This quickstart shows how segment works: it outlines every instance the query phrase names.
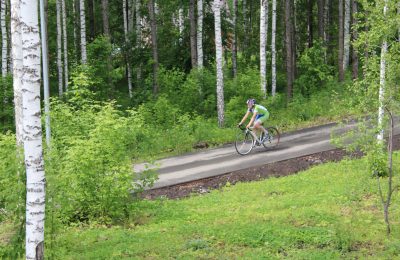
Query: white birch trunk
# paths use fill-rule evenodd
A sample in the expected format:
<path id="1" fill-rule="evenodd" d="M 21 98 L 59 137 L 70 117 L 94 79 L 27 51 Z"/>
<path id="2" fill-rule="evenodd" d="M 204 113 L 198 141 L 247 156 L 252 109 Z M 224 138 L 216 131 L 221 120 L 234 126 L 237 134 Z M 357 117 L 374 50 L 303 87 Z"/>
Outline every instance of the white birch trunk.
<path id="1" fill-rule="evenodd" d="M 11 0 L 11 44 L 12 48 L 11 49 L 13 69 L 13 84 L 14 96 L 16 135 L 17 145 L 22 146 L 22 88 L 22 62 L 23 58 L 22 53 L 21 25 L 20 18 L 20 0 Z"/>
<path id="2" fill-rule="evenodd" d="M 386 57 L 387 49 L 388 47 L 386 38 L 385 38 L 382 44 L 381 51 L 380 72 L 380 81 L 379 96 L 379 100 L 378 121 L 378 126 L 379 132 L 377 136 L 377 138 L 378 142 L 382 142 L 384 133 L 383 128 L 384 107 L 385 91 L 385 86 L 386 64 Z M 384 17 L 386 17 L 387 11 L 387 0 L 385 0 L 384 10 L 383 11 Z"/>
<path id="3" fill-rule="evenodd" d="M 64 74 L 65 86 L 65 90 L 68 90 L 68 79 L 69 75 L 68 64 L 68 52 L 67 33 L 67 24 L 66 13 L 65 0 L 61 0 L 62 16 L 62 23 L 63 35 L 64 61 Z"/>
<path id="4" fill-rule="evenodd" d="M 72 4 L 73 18 L 73 27 L 74 43 L 73 41 L 74 45 L 74 50 L 75 58 L 77 61 L 77 39 L 78 41 L 77 37 L 76 22 L 77 17 L 76 13 L 75 0 L 72 0 Z"/>
<path id="5" fill-rule="evenodd" d="M 266 32 L 267 34 L 266 27 L 266 10 L 267 0 L 260 0 L 260 53 L 260 77 L 261 91 L 264 99 L 265 99 L 267 94 L 266 83 Z"/>
<path id="6" fill-rule="evenodd" d="M 181 6 L 178 11 L 178 19 L 179 35 L 179 42 L 182 43 L 183 37 L 184 24 L 183 9 Z"/>
<path id="7" fill-rule="evenodd" d="M 130 0 L 123 0 L 123 9 L 124 27 L 125 43 L 128 47 L 129 46 L 128 27 L 127 15 L 126 8 L 127 7 L 126 2 L 127 1 L 129 2 Z M 131 73 L 131 69 L 128 54 L 126 58 L 127 59 L 126 63 L 127 67 L 128 85 L 129 97 L 132 98 L 132 84 Z M 126 51 L 129 52 L 129 51 L 130 50 Z"/>
<path id="8" fill-rule="evenodd" d="M 344 51 L 343 64 L 343 68 L 344 72 L 348 67 L 349 65 L 350 47 L 350 19 L 351 9 L 350 0 L 345 0 L 345 11 L 344 30 Z"/>
<path id="9" fill-rule="evenodd" d="M 83 64 L 87 64 L 87 60 L 86 43 L 86 34 L 85 15 L 85 4 L 84 0 L 80 0 L 80 23 L 81 41 L 81 63 Z"/>
<path id="10" fill-rule="evenodd" d="M 217 103 L 218 121 L 219 127 L 223 127 L 224 123 L 224 92 L 223 87 L 224 89 L 223 72 L 223 53 L 222 44 L 221 27 L 220 4 L 220 0 L 214 0 L 213 7 L 215 22 L 215 35 L 216 53 L 217 87 Z"/>
<path id="11" fill-rule="evenodd" d="M 272 57 L 271 58 L 272 62 L 271 66 L 272 80 L 272 96 L 275 96 L 276 92 L 276 0 L 272 0 L 272 26 L 271 45 L 271 52 Z"/>
<path id="12" fill-rule="evenodd" d="M 198 17 L 197 18 L 197 56 L 198 54 L 197 60 L 198 64 L 197 65 L 200 70 L 203 66 L 203 43 L 202 45 L 203 39 L 203 0 L 197 0 Z"/>
<path id="13" fill-rule="evenodd" d="M 62 96 L 63 92 L 63 76 L 62 55 L 62 35 L 61 14 L 61 5 L 60 0 L 56 0 L 56 13 L 57 33 L 57 60 L 58 78 L 58 82 L 59 96 Z"/>
<path id="14" fill-rule="evenodd" d="M 41 61 L 40 42 L 38 18 L 38 4 L 37 0 L 21 1 L 20 8 L 21 32 L 23 63 L 22 91 L 23 127 L 23 138 L 24 154 L 26 170 L 26 186 L 27 190 L 26 197 L 26 259 L 44 259 L 44 231 L 45 209 L 45 178 L 42 141 L 41 112 L 40 103 L 41 69 Z"/>
<path id="15" fill-rule="evenodd" d="M 0 15 L 1 23 L 2 43 L 2 77 L 4 77 L 7 75 L 8 69 L 7 71 L 8 51 L 8 41 L 6 25 L 6 0 L 1 0 L 1 11 Z"/>
<path id="16" fill-rule="evenodd" d="M 141 21 L 141 14 L 140 10 L 141 8 L 141 4 L 140 0 L 136 0 L 135 4 L 136 24 L 136 48 L 138 51 L 139 53 L 141 50 L 141 46 L 142 36 L 141 32 L 142 28 Z M 141 64 L 139 63 L 137 68 L 136 71 L 137 85 L 138 87 L 141 81 L 142 73 L 141 68 Z"/>

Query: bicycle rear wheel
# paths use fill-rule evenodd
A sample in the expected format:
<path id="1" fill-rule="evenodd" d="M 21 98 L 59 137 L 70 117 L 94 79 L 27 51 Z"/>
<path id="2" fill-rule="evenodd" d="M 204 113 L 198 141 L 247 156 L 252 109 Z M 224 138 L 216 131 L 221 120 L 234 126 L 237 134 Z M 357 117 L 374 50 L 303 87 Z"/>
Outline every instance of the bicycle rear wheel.
<path id="1" fill-rule="evenodd" d="M 276 147 L 279 144 L 280 140 L 280 134 L 277 128 L 273 127 L 267 127 L 266 129 L 268 132 L 268 137 L 264 140 L 263 145 L 266 149 L 272 149 Z"/>
<path id="2" fill-rule="evenodd" d="M 238 133 L 235 143 L 235 148 L 237 152 L 241 155 L 245 155 L 251 152 L 251 151 L 253 147 L 254 139 L 250 132 L 243 132 L 239 134 Z"/>

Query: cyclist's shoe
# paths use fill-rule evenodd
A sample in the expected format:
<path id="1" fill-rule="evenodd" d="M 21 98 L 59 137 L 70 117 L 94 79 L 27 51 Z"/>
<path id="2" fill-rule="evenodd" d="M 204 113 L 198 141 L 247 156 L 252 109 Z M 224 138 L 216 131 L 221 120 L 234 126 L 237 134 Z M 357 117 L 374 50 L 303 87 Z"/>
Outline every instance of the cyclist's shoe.
<path id="1" fill-rule="evenodd" d="M 268 134 L 264 136 L 262 140 L 263 144 L 264 142 L 268 142 L 271 143 L 272 141 L 272 136 L 271 136 Z"/>

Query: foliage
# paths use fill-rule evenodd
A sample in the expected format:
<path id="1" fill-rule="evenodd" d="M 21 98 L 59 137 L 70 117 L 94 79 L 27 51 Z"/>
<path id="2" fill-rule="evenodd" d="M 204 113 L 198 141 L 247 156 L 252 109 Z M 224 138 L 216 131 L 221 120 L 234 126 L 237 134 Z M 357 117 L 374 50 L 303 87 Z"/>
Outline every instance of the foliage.
<path id="1" fill-rule="evenodd" d="M 262 258 L 275 259 L 287 258 L 294 259 L 349 259 L 360 258 L 391 259 L 398 258 L 400 254 L 398 244 L 400 240 L 400 231 L 396 227 L 389 239 L 381 231 L 386 226 L 380 216 L 378 191 L 375 181 L 365 174 L 366 167 L 366 159 L 320 165 L 296 175 L 250 183 L 239 183 L 233 186 L 213 191 L 209 194 L 180 200 L 166 200 L 144 201 L 138 204 L 139 210 L 134 221 L 124 226 L 104 227 L 97 225 L 69 228 L 57 237 L 57 247 L 53 251 L 67 258 L 134 257 L 163 259 L 168 258 L 240 258 L 258 259 Z M 393 219 L 398 219 L 400 212 L 398 203 L 393 203 Z M 400 154 L 394 156 L 396 170 L 399 169 Z"/>
<path id="2" fill-rule="evenodd" d="M 0 132 L 3 133 L 7 132 L 9 130 L 14 130 L 14 125 L 13 123 L 14 119 L 13 100 L 13 96 L 12 79 L 11 75 L 9 75 L 4 78 L 0 76 L 0 99 L 1 103 L 0 108 Z"/>
<path id="3" fill-rule="evenodd" d="M 295 86 L 294 90 L 304 96 L 309 96 L 313 93 L 322 88 L 324 83 L 333 79 L 332 74 L 333 68 L 326 64 L 324 57 L 326 50 L 319 41 L 315 41 L 313 46 L 311 48 L 307 48 L 301 55 L 297 62 L 298 73 L 299 75 L 295 82 Z"/>
<path id="4" fill-rule="evenodd" d="M 8 236 L 10 241 L 7 246 L 2 248 L 0 242 L 0 258 L 8 258 L 15 259 L 23 253 L 23 243 L 25 235 L 23 228 L 24 228 L 25 218 L 25 204 L 26 186 L 25 169 L 23 162 L 22 155 L 16 145 L 16 139 L 15 135 L 8 133 L 4 134 L 0 134 L 0 226 L 10 224 L 13 228 L 14 231 Z"/>

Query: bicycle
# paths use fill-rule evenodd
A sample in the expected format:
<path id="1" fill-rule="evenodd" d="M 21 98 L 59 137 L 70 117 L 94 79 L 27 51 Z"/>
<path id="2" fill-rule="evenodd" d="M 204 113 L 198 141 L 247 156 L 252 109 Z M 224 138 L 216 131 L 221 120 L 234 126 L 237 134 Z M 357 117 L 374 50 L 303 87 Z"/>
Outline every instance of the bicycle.
<path id="1" fill-rule="evenodd" d="M 250 153 L 255 146 L 259 146 L 263 145 L 267 149 L 272 149 L 276 147 L 279 143 L 280 139 L 280 133 L 276 127 L 265 127 L 268 133 L 266 137 L 265 137 L 263 132 L 258 138 L 256 132 L 255 134 L 251 128 L 238 127 L 243 131 L 237 135 L 235 143 L 235 148 L 237 152 L 241 155 L 246 155 Z"/>

